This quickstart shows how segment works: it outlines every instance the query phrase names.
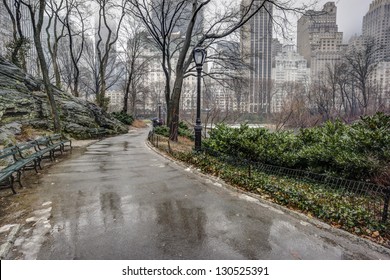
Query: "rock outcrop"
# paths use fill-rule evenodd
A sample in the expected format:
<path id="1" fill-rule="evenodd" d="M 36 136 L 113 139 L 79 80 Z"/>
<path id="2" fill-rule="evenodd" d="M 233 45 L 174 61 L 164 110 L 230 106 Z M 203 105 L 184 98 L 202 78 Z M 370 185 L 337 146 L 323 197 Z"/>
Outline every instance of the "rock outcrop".
<path id="1" fill-rule="evenodd" d="M 51 130 L 53 127 L 50 109 L 48 102 L 46 93 L 44 91 L 42 82 L 27 74 L 17 67 L 10 63 L 0 56 L 0 144 L 8 134 L 12 134 L 22 126 L 27 125 L 36 128 Z M 54 96 L 59 113 L 63 132 L 77 139 L 84 139 L 93 138 L 103 134 L 108 135 L 112 135 L 124 133 L 128 132 L 128 127 L 117 120 L 94 104 L 66 93 L 54 87 Z"/>

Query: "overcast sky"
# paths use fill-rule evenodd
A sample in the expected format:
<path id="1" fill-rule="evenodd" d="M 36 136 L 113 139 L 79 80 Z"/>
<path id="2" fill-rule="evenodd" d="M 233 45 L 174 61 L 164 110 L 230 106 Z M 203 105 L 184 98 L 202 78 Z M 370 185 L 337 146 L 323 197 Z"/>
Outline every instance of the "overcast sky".
<path id="1" fill-rule="evenodd" d="M 337 10 L 337 22 L 339 29 L 339 31 L 344 32 L 344 41 L 347 42 L 352 35 L 356 34 L 361 34 L 363 16 L 368 12 L 370 3 L 374 0 L 333 0 L 336 2 Z M 330 0 L 320 0 L 320 10 L 324 4 Z"/>

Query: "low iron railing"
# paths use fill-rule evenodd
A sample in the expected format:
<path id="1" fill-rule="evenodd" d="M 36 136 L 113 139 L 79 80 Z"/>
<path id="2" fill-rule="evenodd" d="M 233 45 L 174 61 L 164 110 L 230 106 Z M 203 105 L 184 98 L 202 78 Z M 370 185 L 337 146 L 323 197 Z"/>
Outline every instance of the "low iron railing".
<path id="1" fill-rule="evenodd" d="M 266 164 L 228 155 L 211 149 L 203 148 L 203 152 L 211 156 L 218 158 L 218 160 L 228 163 L 232 165 L 242 167 L 246 169 L 250 178 L 252 172 L 260 172 L 280 176 L 284 176 L 320 184 L 324 187 L 329 188 L 340 194 L 360 198 L 364 197 L 365 209 L 369 210 L 377 221 L 384 224 L 388 223 L 390 215 L 389 211 L 390 199 L 390 187 L 382 186 L 362 181 L 355 181 L 331 176 L 324 174 L 320 174 L 305 170 L 287 168 L 273 165 Z M 148 139 L 152 144 L 158 148 L 164 138 L 151 131 L 149 134 Z M 172 152 L 168 142 L 168 153 Z M 362 203 L 360 199 L 358 203 Z"/>

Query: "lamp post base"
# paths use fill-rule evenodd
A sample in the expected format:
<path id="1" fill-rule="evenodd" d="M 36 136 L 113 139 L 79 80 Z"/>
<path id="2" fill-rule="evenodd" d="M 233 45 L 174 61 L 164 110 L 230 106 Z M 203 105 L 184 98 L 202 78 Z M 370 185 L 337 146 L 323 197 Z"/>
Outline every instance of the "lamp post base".
<path id="1" fill-rule="evenodd" d="M 201 140 L 202 126 L 200 124 L 196 124 L 194 128 L 195 132 L 195 151 L 199 152 L 200 150 L 201 152 Z"/>

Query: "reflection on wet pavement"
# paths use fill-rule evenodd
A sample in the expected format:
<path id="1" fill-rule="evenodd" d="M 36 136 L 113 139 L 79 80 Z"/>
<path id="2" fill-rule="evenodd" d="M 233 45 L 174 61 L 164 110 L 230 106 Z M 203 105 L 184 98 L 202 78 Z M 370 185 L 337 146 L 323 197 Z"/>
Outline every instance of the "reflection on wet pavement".
<path id="1" fill-rule="evenodd" d="M 291 216 L 287 213 L 251 197 L 223 188 L 221 184 L 197 176 L 189 169 L 184 169 L 157 155 L 146 147 L 144 143 L 148 130 L 105 139 L 88 147 L 84 153 L 70 155 L 69 159 L 53 166 L 39 178 L 39 186 L 32 190 L 30 196 L 31 207 L 37 212 L 30 217 L 39 220 L 29 222 L 9 258 L 70 259 L 318 259 L 387 258 L 385 256 L 354 243 L 350 240 L 333 234 Z M 45 201 L 51 205 L 42 206 Z M 44 215 L 39 218 L 39 213 Z"/>

